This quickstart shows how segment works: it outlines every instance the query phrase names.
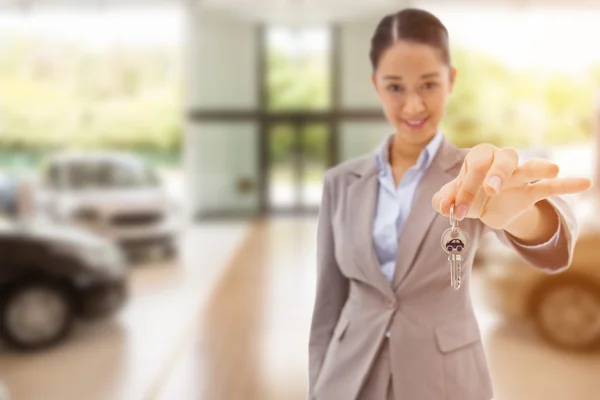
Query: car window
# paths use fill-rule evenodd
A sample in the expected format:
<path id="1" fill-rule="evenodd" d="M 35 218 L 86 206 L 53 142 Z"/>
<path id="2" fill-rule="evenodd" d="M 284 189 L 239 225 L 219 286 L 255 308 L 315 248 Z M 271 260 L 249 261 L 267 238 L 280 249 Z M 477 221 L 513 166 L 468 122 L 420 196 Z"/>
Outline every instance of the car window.
<path id="1" fill-rule="evenodd" d="M 87 188 L 123 188 L 146 187 L 158 185 L 158 180 L 151 169 L 141 163 L 114 162 L 106 161 L 100 161 L 98 162 L 74 162 L 69 165 L 68 172 L 69 177 L 68 182 L 71 189 L 79 190 Z"/>

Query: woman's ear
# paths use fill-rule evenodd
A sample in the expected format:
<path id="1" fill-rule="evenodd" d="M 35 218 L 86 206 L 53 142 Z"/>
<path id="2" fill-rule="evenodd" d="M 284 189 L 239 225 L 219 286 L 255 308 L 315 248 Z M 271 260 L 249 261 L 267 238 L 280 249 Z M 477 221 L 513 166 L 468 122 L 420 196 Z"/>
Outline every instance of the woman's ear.
<path id="1" fill-rule="evenodd" d="M 377 92 L 378 92 L 378 88 L 376 78 L 374 71 L 371 76 L 371 81 L 373 86 L 376 91 Z"/>
<path id="2" fill-rule="evenodd" d="M 449 80 L 449 92 L 452 92 L 456 79 L 457 71 L 455 67 L 451 67 L 450 70 L 449 75 L 450 73 Z"/>

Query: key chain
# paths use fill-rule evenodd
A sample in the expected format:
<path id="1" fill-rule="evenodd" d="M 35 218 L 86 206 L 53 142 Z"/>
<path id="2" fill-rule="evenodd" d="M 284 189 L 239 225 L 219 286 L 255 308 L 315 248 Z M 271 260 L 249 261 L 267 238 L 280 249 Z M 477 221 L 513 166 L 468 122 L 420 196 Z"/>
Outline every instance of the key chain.
<path id="1" fill-rule="evenodd" d="M 458 223 L 454 215 L 454 204 L 452 204 L 450 208 L 450 225 L 452 226 L 444 231 L 441 237 L 441 245 L 445 252 L 449 255 L 448 258 L 450 265 L 450 279 L 451 285 L 455 290 L 459 289 L 461 282 L 461 267 L 462 255 L 467 248 L 470 240 L 468 235 L 465 231 L 458 227 Z"/>

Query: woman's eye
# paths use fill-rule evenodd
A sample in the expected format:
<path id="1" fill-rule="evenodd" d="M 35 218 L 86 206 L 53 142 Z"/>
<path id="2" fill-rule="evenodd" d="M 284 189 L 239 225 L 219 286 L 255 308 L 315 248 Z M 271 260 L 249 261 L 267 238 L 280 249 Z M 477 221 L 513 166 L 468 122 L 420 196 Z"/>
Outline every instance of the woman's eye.
<path id="1" fill-rule="evenodd" d="M 424 89 L 429 90 L 436 88 L 438 86 L 437 83 L 438 82 L 428 82 L 423 85 L 423 87 Z"/>
<path id="2" fill-rule="evenodd" d="M 394 92 L 398 92 L 402 90 L 402 88 L 398 85 L 394 84 L 387 86 L 388 91 Z"/>

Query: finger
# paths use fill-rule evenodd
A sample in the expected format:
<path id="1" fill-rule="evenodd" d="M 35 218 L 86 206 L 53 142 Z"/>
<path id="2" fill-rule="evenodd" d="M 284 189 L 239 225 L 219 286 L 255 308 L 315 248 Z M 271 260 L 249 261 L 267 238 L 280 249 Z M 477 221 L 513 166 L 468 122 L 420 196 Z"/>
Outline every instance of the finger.
<path id="1" fill-rule="evenodd" d="M 529 188 L 531 201 L 534 203 L 552 196 L 558 195 L 573 194 L 579 193 L 589 189 L 591 187 L 592 183 L 589 178 L 581 177 L 575 177 L 573 178 L 556 178 L 554 179 L 541 181 L 530 185 Z"/>
<path id="2" fill-rule="evenodd" d="M 494 160 L 495 147 L 488 145 L 480 145 L 472 149 L 467 155 L 463 164 L 463 168 L 461 171 L 461 182 L 456 197 L 456 219 L 461 220 L 467 215 L 469 208 L 472 204 L 482 186 L 488 171 Z"/>
<path id="3" fill-rule="evenodd" d="M 446 184 L 433 196 L 432 201 L 432 205 L 435 210 L 445 216 L 449 216 L 450 210 L 450 205 L 454 203 L 456 190 L 457 190 L 459 180 L 458 178 L 451 181 Z"/>
<path id="4" fill-rule="evenodd" d="M 522 163 L 514 172 L 507 183 L 505 187 L 520 186 L 539 180 L 556 178 L 559 173 L 559 166 L 548 160 L 540 158 L 532 158 Z"/>
<path id="5" fill-rule="evenodd" d="M 492 164 L 489 169 L 485 178 L 485 184 L 483 188 L 488 195 L 493 196 L 500 192 L 505 182 L 507 182 L 514 172 L 518 167 L 519 157 L 517 151 L 511 148 L 505 148 L 503 149 L 497 149 L 494 153 L 494 159 Z"/>

